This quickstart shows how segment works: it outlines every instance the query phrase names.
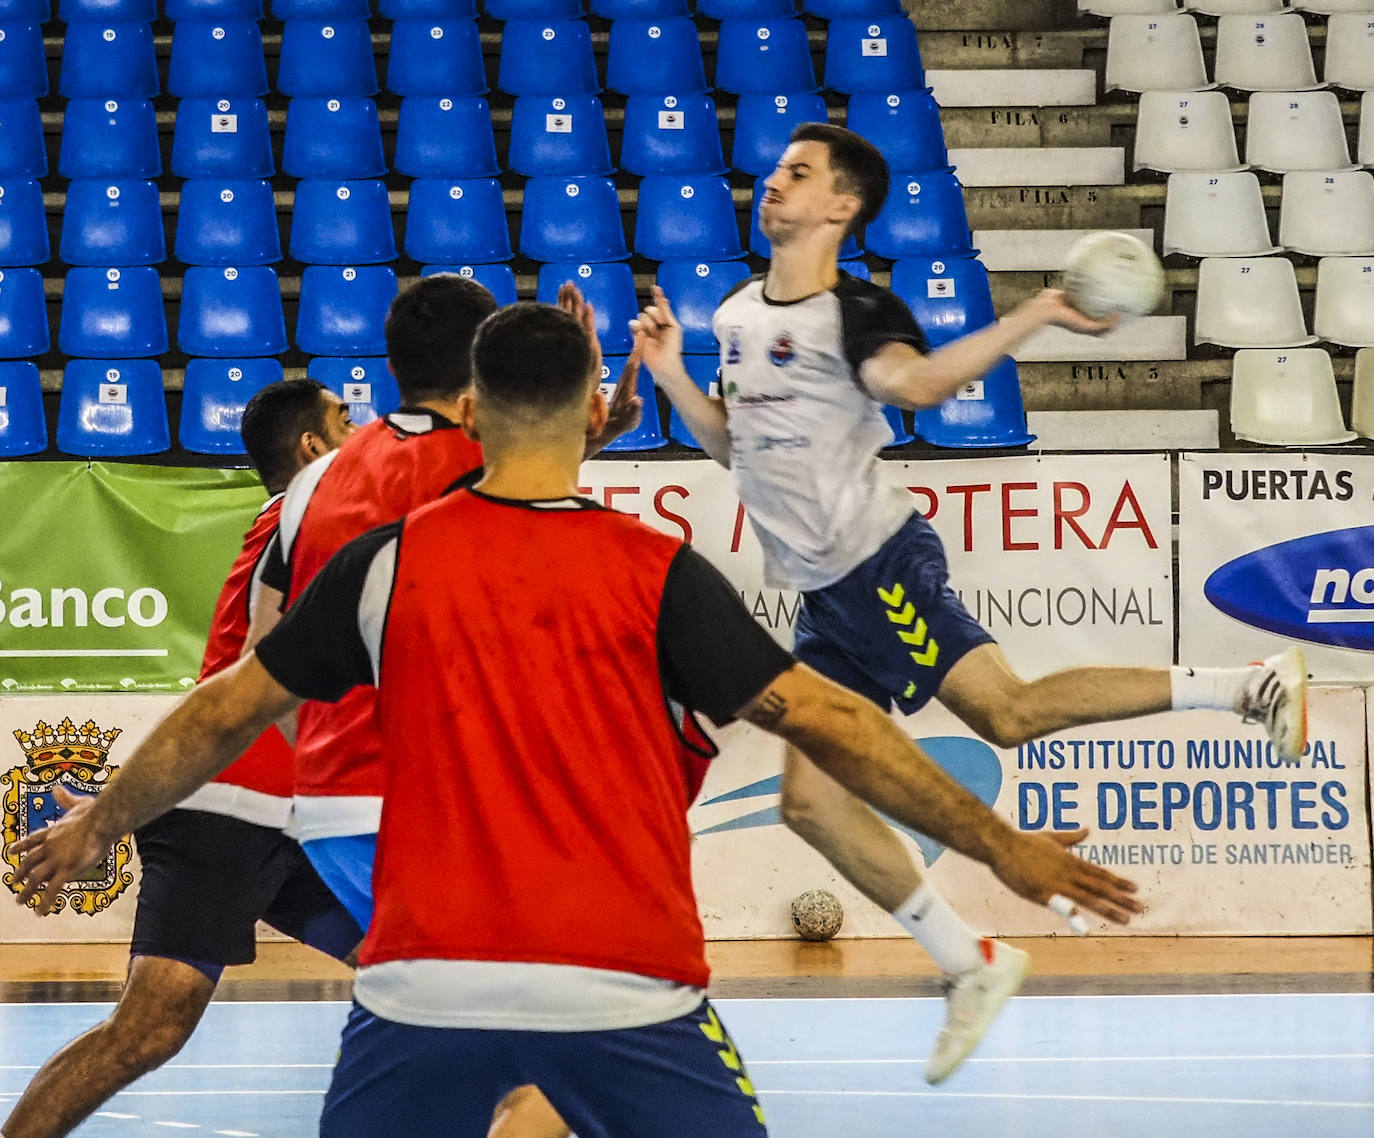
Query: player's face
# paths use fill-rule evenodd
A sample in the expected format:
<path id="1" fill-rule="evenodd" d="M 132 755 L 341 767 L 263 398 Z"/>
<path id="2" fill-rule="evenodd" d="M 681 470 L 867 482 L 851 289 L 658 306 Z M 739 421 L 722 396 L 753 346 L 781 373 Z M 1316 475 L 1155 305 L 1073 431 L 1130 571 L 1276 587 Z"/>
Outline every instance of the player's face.
<path id="1" fill-rule="evenodd" d="M 837 192 L 826 145 L 815 140 L 790 144 L 772 174 L 767 177 L 759 207 L 760 228 L 773 244 L 785 243 L 794 236 L 812 232 L 823 227 L 837 226 L 842 230 L 854 208 L 854 196 Z"/>
<path id="2" fill-rule="evenodd" d="M 348 405 L 336 394 L 328 390 L 321 392 L 321 398 L 325 405 L 322 420 L 322 437 L 331 450 L 339 447 L 350 434 L 357 429 L 349 414 Z"/>

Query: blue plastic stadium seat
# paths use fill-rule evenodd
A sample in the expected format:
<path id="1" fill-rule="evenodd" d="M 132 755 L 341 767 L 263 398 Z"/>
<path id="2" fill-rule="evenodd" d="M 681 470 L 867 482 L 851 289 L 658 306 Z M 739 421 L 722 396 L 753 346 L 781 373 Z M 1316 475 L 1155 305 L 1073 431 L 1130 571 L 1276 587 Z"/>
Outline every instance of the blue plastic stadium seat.
<path id="1" fill-rule="evenodd" d="M 214 21 L 247 19 L 258 20 L 264 16 L 263 0 L 166 0 L 166 18 L 174 23 L 184 20 L 205 20 Z"/>
<path id="2" fill-rule="evenodd" d="M 965 257 L 973 254 L 962 188 L 953 173 L 948 171 L 929 171 L 917 174 L 893 173 L 889 194 L 880 213 L 867 228 L 865 242 L 869 251 L 890 260 L 923 257 Z"/>
<path id="3" fill-rule="evenodd" d="M 803 10 L 808 14 L 827 20 L 842 18 L 860 17 L 867 18 L 902 14 L 901 0 L 802 0 Z"/>
<path id="4" fill-rule="evenodd" d="M 150 23 L 157 19 L 157 9 L 156 0 L 58 0 L 58 18 L 69 24 L 84 22 L 139 22 Z"/>
<path id="5" fill-rule="evenodd" d="M 256 98 L 184 99 L 177 106 L 171 157 L 171 173 L 182 178 L 264 178 L 275 173 L 268 116 L 264 101 Z"/>
<path id="6" fill-rule="evenodd" d="M 383 176 L 387 171 L 376 105 L 370 97 L 323 98 L 294 98 L 288 109 L 282 163 L 283 173 L 300 178 L 373 178 Z"/>
<path id="7" fill-rule="evenodd" d="M 655 176 L 645 178 L 640 185 L 636 218 L 634 248 L 637 254 L 656 260 L 690 259 L 711 260 L 729 260 L 743 256 L 730 186 L 723 177 L 687 177 Z"/>
<path id="8" fill-rule="evenodd" d="M 40 110 L 36 100 L 28 98 L 0 98 L 0 179 L 17 179 L 40 178 L 47 174 L 48 168 Z"/>
<path id="9" fill-rule="evenodd" d="M 331 267 L 311 265 L 305 268 L 302 277 L 296 338 L 297 347 L 308 354 L 343 356 L 383 356 L 386 351 L 384 325 L 386 312 L 398 289 L 396 273 L 388 266 Z"/>
<path id="10" fill-rule="evenodd" d="M 866 262 L 861 259 L 841 260 L 839 264 L 840 269 L 859 279 L 867 281 L 871 280 L 871 272 Z"/>
<path id="11" fill-rule="evenodd" d="M 715 82 L 718 89 L 736 93 L 816 90 L 817 86 L 805 24 L 799 18 L 780 18 L 768 21 L 754 20 L 726 20 L 721 22 Z"/>
<path id="12" fill-rule="evenodd" d="M 386 358 L 356 358 L 318 357 L 308 361 L 307 376 L 318 381 L 337 394 L 348 404 L 350 416 L 356 424 L 362 425 L 398 409 L 401 401 L 398 385 L 388 368 Z"/>
<path id="13" fill-rule="evenodd" d="M 749 267 L 742 261 L 707 262 L 685 260 L 681 261 L 666 261 L 659 266 L 656 282 L 666 295 L 683 330 L 684 352 L 701 353 L 718 351 L 718 344 L 712 329 L 712 320 L 715 310 L 729 291 L 750 276 Z"/>
<path id="14" fill-rule="evenodd" d="M 688 0 L 592 0 L 591 9 L 593 14 L 604 19 L 612 20 L 627 19 L 659 19 L 690 15 Z"/>
<path id="15" fill-rule="evenodd" d="M 852 95 L 849 100 L 847 126 L 879 148 L 892 170 L 915 171 L 947 169 L 949 164 L 938 106 L 930 90 L 897 92 L 865 92 Z"/>
<path id="16" fill-rule="evenodd" d="M 886 446 L 891 447 L 902 446 L 914 441 L 914 436 L 907 427 L 906 414 L 902 409 L 891 405 L 887 405 L 882 408 L 884 416 L 892 432 L 893 438 Z"/>
<path id="17" fill-rule="evenodd" d="M 700 16 L 721 21 L 729 19 L 769 19 L 796 15 L 797 8 L 796 0 L 698 0 L 697 11 Z"/>
<path id="18" fill-rule="evenodd" d="M 176 97 L 209 98 L 266 95 L 269 89 L 261 33 L 257 21 L 247 20 L 214 22 L 197 20 L 188 20 L 175 25 L 168 79 L 168 92 Z"/>
<path id="19" fill-rule="evenodd" d="M 720 397 L 720 359 L 718 351 L 710 354 L 690 353 L 683 356 L 685 370 L 703 392 L 712 397 Z M 695 450 L 703 449 L 700 444 L 680 416 L 674 405 L 669 413 L 669 436 L 673 441 Z"/>
<path id="20" fill-rule="evenodd" d="M 601 101 L 594 93 L 562 96 L 527 95 L 516 98 L 512 116 L 509 158 L 509 169 L 526 176 L 589 176 L 610 174 L 613 170 Z"/>
<path id="21" fill-rule="evenodd" d="M 406 255 L 421 263 L 434 264 L 491 263 L 509 260 L 512 253 L 502 192 L 499 183 L 493 179 L 418 179 L 412 183 L 406 217 L 404 248 Z"/>
<path id="22" fill-rule="evenodd" d="M 167 259 L 158 187 L 151 181 L 74 180 L 68 186 L 59 247 L 59 259 L 69 265 L 88 266 L 138 266 L 159 264 Z"/>
<path id="23" fill-rule="evenodd" d="M 604 448 L 606 452 L 639 451 L 657 449 L 666 445 L 667 441 L 662 432 L 657 395 L 653 380 L 647 369 L 641 368 L 638 378 L 637 392 L 643 403 L 641 424 L 634 430 L 624 434 Z M 604 357 L 601 372 L 600 390 L 607 401 L 611 399 L 628 357 L 611 355 Z"/>
<path id="24" fill-rule="evenodd" d="M 835 19 L 829 24 L 826 40 L 824 83 L 826 88 L 847 93 L 874 91 L 885 93 L 918 90 L 926 86 L 915 27 L 905 15 Z"/>
<path id="25" fill-rule="evenodd" d="M 379 13 L 383 18 L 395 21 L 414 19 L 431 20 L 475 19 L 478 14 L 477 0 L 380 0 Z"/>
<path id="26" fill-rule="evenodd" d="M 983 380 L 972 383 L 954 397 L 934 408 L 917 411 L 914 415 L 914 427 L 919 436 L 933 445 L 950 448 L 989 448 L 1026 446 L 1036 438 L 1028 432 L 1016 363 L 1009 358 L 1003 358 Z"/>
<path id="27" fill-rule="evenodd" d="M 910 307 L 932 348 L 938 348 L 966 334 L 992 324 L 996 320 L 987 270 L 980 261 L 969 258 L 922 258 L 899 261 L 892 267 L 891 288 Z"/>
<path id="28" fill-rule="evenodd" d="M 792 92 L 784 93 L 750 92 L 739 96 L 736 111 L 736 121 L 731 163 L 733 168 L 754 176 L 766 175 L 775 169 L 789 142 L 791 132 L 803 122 L 828 122 L 826 106 L 823 96 L 814 92 Z"/>
<path id="29" fill-rule="evenodd" d="M 725 170 L 715 103 L 708 95 L 693 93 L 670 95 L 630 95 L 626 102 L 621 159 L 621 167 L 634 174 L 719 174 Z"/>
<path id="30" fill-rule="evenodd" d="M 766 176 L 755 181 L 750 218 L 750 232 L 749 249 L 751 253 L 766 258 L 771 258 L 771 243 L 762 232 L 759 215 L 759 205 L 765 189 Z M 842 260 L 858 258 L 861 252 L 857 239 L 852 233 L 844 238 L 839 255 Z"/>
<path id="31" fill-rule="evenodd" d="M 66 355 L 102 359 L 136 358 L 160 355 L 168 350 L 168 338 L 160 281 L 156 269 L 150 267 L 108 268 L 81 267 L 70 270 L 65 280 L 58 340 L 59 348 Z"/>
<path id="32" fill-rule="evenodd" d="M 557 20 L 578 19 L 584 15 L 582 0 L 486 0 L 484 6 L 485 14 L 490 18 L 501 21 L 524 20 Z"/>
<path id="33" fill-rule="evenodd" d="M 48 229 L 41 188 L 38 182 L 31 180 L 16 180 L 0 183 L 0 267 L 41 265 L 49 260 Z"/>
<path id="34" fill-rule="evenodd" d="M 215 357 L 262 356 L 276 354 L 287 350 L 286 328 L 277 273 L 270 267 L 217 267 L 195 266 L 185 271 L 177 336 L 178 347 L 189 355 Z"/>
<path id="35" fill-rule="evenodd" d="M 0 457 L 15 457 L 38 453 L 48 448 L 47 428 L 43 405 L 40 375 L 36 364 L 29 362 L 0 362 Z"/>
<path id="36" fill-rule="evenodd" d="M 500 173 L 488 102 L 481 95 L 455 97 L 413 96 L 401 100 L 398 120 L 394 166 L 397 172 L 413 177 L 493 177 Z"/>
<path id="37" fill-rule="evenodd" d="M 0 21 L 0 97 L 39 98 L 48 93 L 48 73 L 40 23 L 29 21 Z"/>
<path id="38" fill-rule="evenodd" d="M 654 20 L 617 20 L 610 30 L 607 69 L 607 87 L 623 94 L 649 94 L 703 92 L 708 90 L 697 29 L 692 20 L 682 17 Z"/>
<path id="39" fill-rule="evenodd" d="M 626 262 L 588 263 L 564 263 L 544 264 L 539 270 L 536 299 L 541 303 L 556 304 L 558 289 L 568 282 L 575 284 L 595 310 L 596 332 L 604 353 L 629 353 L 634 343 L 628 325 L 639 313 L 632 269 Z"/>
<path id="40" fill-rule="evenodd" d="M 157 123 L 153 104 L 146 98 L 122 97 L 103 99 L 73 99 L 66 105 L 59 157 L 59 172 L 65 178 L 156 178 L 162 171 Z"/>
<path id="41" fill-rule="evenodd" d="M 392 29 L 386 86 L 389 91 L 404 96 L 428 95 L 453 98 L 483 94 L 488 90 L 476 20 L 452 20 L 408 19 L 397 21 Z"/>
<path id="42" fill-rule="evenodd" d="M 369 0 L 270 0 L 270 11 L 273 19 L 284 21 L 307 20 L 321 22 L 345 19 L 367 19 L 372 15 Z"/>
<path id="43" fill-rule="evenodd" d="M 609 178 L 532 178 L 526 185 L 521 219 L 520 252 L 535 260 L 545 262 L 572 261 L 614 261 L 628 258 L 616 187 Z"/>
<path id="44" fill-rule="evenodd" d="M 373 264 L 394 260 L 397 255 L 387 190 L 381 181 L 302 180 L 297 186 L 290 238 L 290 252 L 293 259 L 313 265 L 346 265 Z"/>
<path id="45" fill-rule="evenodd" d="M 159 92 L 159 81 L 151 26 L 146 23 L 83 23 L 68 25 L 63 43 L 59 84 L 59 93 L 68 98 L 150 98 Z"/>
<path id="46" fill-rule="evenodd" d="M 475 281 L 489 290 L 501 307 L 517 302 L 518 296 L 514 270 L 507 264 L 467 264 L 463 265 L 430 265 L 422 268 L 421 278 L 441 273 L 453 273 Z"/>
<path id="47" fill-rule="evenodd" d="M 0 269 L 0 359 L 15 359 L 43 355 L 50 345 L 49 330 L 42 275 L 36 268 Z"/>
<path id="48" fill-rule="evenodd" d="M 47 22 L 51 17 L 51 0 L 0 0 L 0 23 L 23 22 L 31 21 L 39 24 Z"/>
<path id="49" fill-rule="evenodd" d="M 580 20 L 546 21 L 512 20 L 506 24 L 501 40 L 501 52 L 498 71 L 498 88 L 512 95 L 542 94 L 563 95 L 599 91 L 592 44 L 587 24 Z"/>
<path id="50" fill-rule="evenodd" d="M 294 21 L 284 25 L 277 86 L 279 92 L 290 97 L 313 96 L 374 95 L 379 91 L 369 25 L 366 20 L 341 20 L 327 23 L 312 21 Z"/>
<path id="51" fill-rule="evenodd" d="M 248 401 L 264 387 L 283 378 L 283 370 L 279 361 L 272 358 L 246 358 L 242 359 L 191 359 L 186 366 L 178 434 L 181 447 L 194 453 L 236 455 L 245 453 L 240 431 L 243 412 Z"/>
<path id="52" fill-rule="evenodd" d="M 161 366 L 153 359 L 78 359 L 68 362 L 64 373 L 57 431 L 57 447 L 69 456 L 118 457 L 160 453 L 170 448 L 170 432 L 164 399 Z"/>
<path id="53" fill-rule="evenodd" d="M 239 266 L 272 264 L 282 259 L 274 196 L 271 186 L 265 181 L 254 179 L 192 179 L 183 183 L 178 211 L 174 251 L 177 260 L 188 265 Z"/>

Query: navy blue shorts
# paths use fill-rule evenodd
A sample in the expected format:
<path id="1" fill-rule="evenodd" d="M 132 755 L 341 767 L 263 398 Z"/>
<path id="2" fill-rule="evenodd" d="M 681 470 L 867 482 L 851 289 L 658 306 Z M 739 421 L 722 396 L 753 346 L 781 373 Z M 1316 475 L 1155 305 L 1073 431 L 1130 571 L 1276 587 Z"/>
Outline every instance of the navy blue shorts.
<path id="1" fill-rule="evenodd" d="M 486 1138 L 498 1102 L 518 1085 L 537 1085 L 580 1138 L 763 1138 L 767 1133 L 752 1083 L 731 1039 L 707 1001 L 694 1012 L 660 1024 L 615 1031 L 557 1032 L 459 1029 L 412 1026 L 381 1019 L 355 1004 L 343 1033 L 341 1054 L 325 1101 L 319 1134 L 324 1138 Z"/>
<path id="2" fill-rule="evenodd" d="M 894 704 L 905 714 L 915 713 L 935 695 L 951 668 L 972 649 L 995 640 L 971 615 L 948 583 L 948 569 L 942 541 L 923 517 L 916 513 L 875 553 L 838 582 L 821 589 L 804 593 L 796 626 L 795 657 L 832 680 L 859 693 L 886 710 Z"/>

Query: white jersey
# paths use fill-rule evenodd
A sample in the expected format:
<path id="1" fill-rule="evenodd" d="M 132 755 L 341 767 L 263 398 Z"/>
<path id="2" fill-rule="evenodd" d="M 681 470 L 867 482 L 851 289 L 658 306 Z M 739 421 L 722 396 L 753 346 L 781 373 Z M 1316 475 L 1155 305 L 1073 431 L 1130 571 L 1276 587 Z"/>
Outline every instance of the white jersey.
<path id="1" fill-rule="evenodd" d="M 808 591 L 835 583 L 876 552 L 908 519 L 915 508 L 910 494 L 882 479 L 877 452 L 894 439 L 881 407 L 864 389 L 857 375 L 860 365 L 888 342 L 901 342 L 926 351 L 925 339 L 909 309 L 890 291 L 842 272 L 836 288 L 793 302 L 773 302 L 764 295 L 764 280 L 758 276 L 729 293 L 714 315 L 713 327 L 721 346 L 721 393 L 727 408 L 731 463 L 739 495 L 764 550 L 766 579 L 770 586 Z"/>

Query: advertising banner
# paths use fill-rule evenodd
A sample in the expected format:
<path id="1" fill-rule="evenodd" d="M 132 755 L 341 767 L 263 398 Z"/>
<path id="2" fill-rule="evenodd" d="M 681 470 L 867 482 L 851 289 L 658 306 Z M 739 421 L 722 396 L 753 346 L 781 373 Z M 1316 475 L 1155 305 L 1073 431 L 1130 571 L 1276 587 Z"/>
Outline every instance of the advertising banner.
<path id="1" fill-rule="evenodd" d="M 0 500 L 4 505 L 4 533 L 0 537 L 0 694 L 97 690 L 136 691 L 183 690 L 197 675 L 214 603 L 245 532 L 266 496 L 254 473 L 242 471 L 200 470 L 92 463 L 0 463 Z"/>
<path id="2" fill-rule="evenodd" d="M 1180 526 L 1179 559 L 1180 661 L 1189 664 L 1227 666 L 1267 656 L 1296 641 L 1303 646 L 1310 674 L 1321 682 L 1369 682 L 1374 680 L 1374 512 L 1374 456 L 1301 454 L 1181 455 L 1179 463 Z"/>

